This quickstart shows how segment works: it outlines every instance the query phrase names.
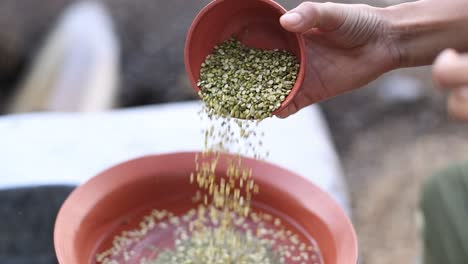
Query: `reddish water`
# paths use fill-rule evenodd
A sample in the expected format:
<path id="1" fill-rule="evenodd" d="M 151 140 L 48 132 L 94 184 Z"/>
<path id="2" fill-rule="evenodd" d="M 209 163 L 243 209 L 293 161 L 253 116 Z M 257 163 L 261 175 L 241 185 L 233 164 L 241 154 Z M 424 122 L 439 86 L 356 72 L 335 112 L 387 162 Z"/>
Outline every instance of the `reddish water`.
<path id="1" fill-rule="evenodd" d="M 272 249 L 275 253 L 280 248 L 288 248 L 288 256 L 284 256 L 285 263 L 301 263 L 322 264 L 323 262 L 319 249 L 313 238 L 307 235 L 302 228 L 291 219 L 284 215 L 262 204 L 254 204 L 254 212 L 253 216 L 261 216 L 266 219 L 259 220 L 251 217 L 243 221 L 235 220 L 234 229 L 240 233 L 246 233 L 249 229 L 255 235 L 258 229 L 269 230 L 268 234 L 263 234 L 261 238 L 269 239 L 276 241 Z M 166 216 L 159 220 L 155 220 L 155 226 L 150 229 L 144 236 L 140 236 L 136 239 L 132 239 L 119 250 L 118 254 L 110 256 L 109 259 L 114 260 L 120 263 L 140 264 L 142 259 L 155 259 L 162 250 L 174 248 L 176 239 L 179 239 L 182 232 L 187 231 L 188 233 L 190 223 L 197 218 L 197 213 L 187 214 L 192 208 L 180 206 L 171 206 L 168 208 L 176 208 L 179 210 L 173 212 L 178 221 Z M 101 243 L 96 252 L 100 253 L 112 247 L 111 242 L 115 236 L 125 230 L 127 231 L 141 229 L 137 223 L 144 219 L 144 216 L 151 215 L 151 210 L 137 210 L 132 217 L 121 220 L 119 225 L 106 240 Z M 297 257 L 307 253 L 307 260 L 298 261 Z M 101 263 L 95 259 L 93 263 Z M 210 222 L 211 227 L 216 225 Z"/>

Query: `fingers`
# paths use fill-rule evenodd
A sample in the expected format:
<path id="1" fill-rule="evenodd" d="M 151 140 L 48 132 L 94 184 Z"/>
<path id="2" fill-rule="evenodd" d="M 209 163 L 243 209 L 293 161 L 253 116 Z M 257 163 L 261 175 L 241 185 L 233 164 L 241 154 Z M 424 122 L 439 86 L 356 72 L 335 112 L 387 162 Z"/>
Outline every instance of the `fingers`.
<path id="1" fill-rule="evenodd" d="M 459 88 L 454 90 L 449 97 L 448 108 L 450 115 L 462 121 L 467 121 L 468 123 L 468 86 L 464 86 L 466 87 Z"/>
<path id="2" fill-rule="evenodd" d="M 288 104 L 286 108 L 280 112 L 276 114 L 277 117 L 282 118 L 286 118 L 296 113 L 303 108 L 319 101 L 320 100 L 317 96 L 317 98 L 312 98 L 306 94 L 305 95 L 303 90 L 300 90 L 295 96 L 293 101 L 289 104 Z"/>
<path id="3" fill-rule="evenodd" d="M 447 50 L 442 52 L 436 60 L 433 70 L 433 77 L 436 83 L 442 88 L 450 90 L 450 93 L 448 101 L 448 110 L 451 115 L 459 120 L 468 121 L 468 55 L 461 55 L 453 50 Z"/>
<path id="4" fill-rule="evenodd" d="M 277 114 L 276 115 L 277 117 L 282 119 L 286 118 L 295 113 L 299 110 L 298 109 L 295 103 L 296 102 L 291 102 L 286 108 Z"/>
<path id="5" fill-rule="evenodd" d="M 446 50 L 439 55 L 435 62 L 433 70 L 433 77 L 436 83 L 443 88 L 448 89 L 454 88 L 462 86 L 468 86 L 468 55 L 459 55 L 456 51 L 452 50 Z"/>
<path id="6" fill-rule="evenodd" d="M 303 33 L 315 28 L 325 31 L 331 31 L 342 25 L 346 18 L 346 10 L 342 5 L 330 3 L 322 3 L 304 2 L 296 8 L 291 10 L 280 18 L 280 22 L 285 29 L 292 32 Z"/>

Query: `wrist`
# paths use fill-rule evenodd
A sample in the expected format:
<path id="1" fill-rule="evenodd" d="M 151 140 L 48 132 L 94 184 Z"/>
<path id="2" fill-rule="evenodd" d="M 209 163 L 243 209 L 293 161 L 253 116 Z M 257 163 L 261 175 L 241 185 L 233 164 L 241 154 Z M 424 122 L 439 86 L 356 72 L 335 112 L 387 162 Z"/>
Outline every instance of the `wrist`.
<path id="1" fill-rule="evenodd" d="M 466 8 L 466 1 L 462 0 L 450 0 L 446 1 L 430 0 L 422 0 L 420 1 L 397 5 L 381 9 L 382 14 L 389 25 L 387 36 L 393 44 L 397 58 L 397 67 L 409 67 L 426 65 L 431 64 L 439 53 L 446 48 L 453 48 L 459 51 L 464 52 L 468 51 L 468 12 L 464 11 Z"/>

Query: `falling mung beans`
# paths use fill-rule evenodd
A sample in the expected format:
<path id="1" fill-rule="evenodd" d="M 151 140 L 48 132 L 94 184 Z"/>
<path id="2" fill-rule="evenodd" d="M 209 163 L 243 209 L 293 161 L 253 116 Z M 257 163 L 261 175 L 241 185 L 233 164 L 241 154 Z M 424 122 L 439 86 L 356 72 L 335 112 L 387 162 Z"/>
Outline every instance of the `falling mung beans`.
<path id="1" fill-rule="evenodd" d="M 264 150 L 262 141 L 263 135 L 259 130 L 259 122 L 273 114 L 281 105 L 290 92 L 295 83 L 299 67 L 295 56 L 285 51 L 252 49 L 244 46 L 234 39 L 230 39 L 215 47 L 213 54 L 209 55 L 201 66 L 199 86 L 204 105 L 199 113 L 203 122 L 206 117 L 208 124 L 203 131 L 204 137 L 204 151 L 196 156 L 195 170 L 190 176 L 190 182 L 197 185 L 198 190 L 192 201 L 199 206 L 177 217 L 172 212 L 155 210 L 140 223 L 140 230 L 125 231 L 114 239 L 112 248 L 97 255 L 97 262 L 104 264 L 115 264 L 138 260 L 140 264 L 262 264 L 307 263 L 318 264 L 322 263 L 318 248 L 310 241 L 301 239 L 298 234 L 285 227 L 280 219 L 266 213 L 253 211 L 251 207 L 251 198 L 261 190 L 253 178 L 253 170 L 242 162 L 241 153 L 256 159 L 265 159 L 269 154 Z M 137 246 L 145 237 L 158 236 L 158 232 L 163 232 L 173 231 L 174 245 L 161 247 L 156 241 L 143 249 Z M 222 161 L 226 164 L 226 170 L 219 174 L 217 168 Z M 234 155 L 222 155 L 227 152 Z M 138 247 L 142 252 L 135 252 Z"/>

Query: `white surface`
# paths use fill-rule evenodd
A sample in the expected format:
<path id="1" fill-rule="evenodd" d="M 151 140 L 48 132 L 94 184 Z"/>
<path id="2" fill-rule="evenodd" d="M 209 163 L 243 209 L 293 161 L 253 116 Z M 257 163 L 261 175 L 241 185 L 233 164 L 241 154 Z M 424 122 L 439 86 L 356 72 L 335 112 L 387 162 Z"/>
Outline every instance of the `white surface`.
<path id="1" fill-rule="evenodd" d="M 122 161 L 149 154 L 183 151 L 202 150 L 202 125 L 197 114 L 200 104 L 195 102 L 130 109 L 101 113 L 53 113 L 13 115 L 0 118 L 0 157 L 1 163 L 0 188 L 52 184 L 81 184 L 101 171 Z M 264 121 L 260 128 L 267 132 L 263 141 L 270 151 L 270 156 L 268 160 L 302 175 L 333 195 L 343 207 L 348 208 L 346 192 L 339 163 L 318 107 L 310 107 L 287 119 L 281 120 L 274 118 Z"/>
<path id="2" fill-rule="evenodd" d="M 426 87 L 422 81 L 414 77 L 404 75 L 400 73 L 391 73 L 383 78 L 383 84 L 377 88 L 377 94 L 380 99 L 386 104 L 399 103 L 409 103 L 414 102 L 423 98 L 425 94 Z"/>

